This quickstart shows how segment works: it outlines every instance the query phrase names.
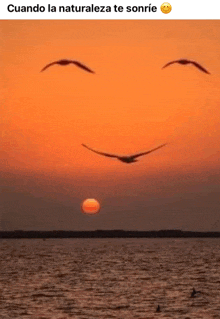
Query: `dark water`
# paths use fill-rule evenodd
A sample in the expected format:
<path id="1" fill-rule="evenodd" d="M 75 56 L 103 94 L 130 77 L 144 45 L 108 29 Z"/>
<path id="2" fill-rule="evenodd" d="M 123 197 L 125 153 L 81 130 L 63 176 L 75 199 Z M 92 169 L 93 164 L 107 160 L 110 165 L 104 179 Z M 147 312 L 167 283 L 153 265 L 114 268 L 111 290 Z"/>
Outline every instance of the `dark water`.
<path id="1" fill-rule="evenodd" d="M 56 319 L 73 318 L 81 319 L 94 318 L 142 319 L 149 318 L 197 318 L 220 318 L 220 239 L 214 239 L 60 239 L 32 240 L 0 240 L 0 318 L 4 319 L 21 318 L 52 318 Z M 193 287 L 202 292 L 194 298 L 189 298 Z M 161 313 L 155 313 L 158 303 L 161 308 Z"/>

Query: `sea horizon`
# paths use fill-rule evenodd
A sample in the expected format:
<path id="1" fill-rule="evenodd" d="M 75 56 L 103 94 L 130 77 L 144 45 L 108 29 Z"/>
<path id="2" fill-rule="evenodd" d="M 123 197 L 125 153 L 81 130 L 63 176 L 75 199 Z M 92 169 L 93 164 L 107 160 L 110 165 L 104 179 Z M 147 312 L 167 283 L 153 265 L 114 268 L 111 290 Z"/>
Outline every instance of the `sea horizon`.
<path id="1" fill-rule="evenodd" d="M 12 230 L 0 231 L 0 238 L 55 238 L 220 238 L 220 231 L 186 231 L 179 229 L 172 229 L 152 230 L 148 231 L 128 230 L 119 229 L 107 230 L 103 230 L 87 230 L 83 231 L 69 230 Z"/>

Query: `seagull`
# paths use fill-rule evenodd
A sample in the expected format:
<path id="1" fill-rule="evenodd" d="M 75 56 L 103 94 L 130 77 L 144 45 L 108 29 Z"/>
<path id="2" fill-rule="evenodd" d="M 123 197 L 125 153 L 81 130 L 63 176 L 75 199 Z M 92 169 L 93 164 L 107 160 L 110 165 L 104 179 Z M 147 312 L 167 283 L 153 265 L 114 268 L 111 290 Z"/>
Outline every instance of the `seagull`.
<path id="1" fill-rule="evenodd" d="M 195 294 L 201 293 L 201 291 L 197 291 L 193 288 L 191 295 L 191 298 L 193 298 L 197 295 Z"/>
<path id="2" fill-rule="evenodd" d="M 178 63 L 182 65 L 192 64 L 196 67 L 201 71 L 205 73 L 210 74 L 210 72 L 209 72 L 203 67 L 198 63 L 197 62 L 185 59 L 178 59 L 180 60 L 175 60 L 170 62 L 165 65 L 164 65 L 162 69 L 166 68 L 166 67 L 175 63 Z"/>
<path id="3" fill-rule="evenodd" d="M 73 60 L 62 59 L 62 60 L 55 61 L 46 65 L 41 71 L 42 72 L 44 71 L 50 67 L 56 64 L 63 66 L 70 65 L 68 64 L 73 64 L 82 69 L 86 71 L 91 73 L 95 73 L 95 72 L 86 66 L 84 65 L 80 62 Z"/>
<path id="4" fill-rule="evenodd" d="M 131 163 L 137 162 L 136 158 L 141 156 L 146 155 L 168 144 L 163 144 L 151 150 L 144 152 L 136 154 L 135 154 L 128 156 L 122 156 L 106 153 L 94 150 L 86 145 L 84 144 L 81 145 L 86 148 L 88 148 L 87 149 L 96 153 L 100 155 L 106 156 L 109 157 L 116 158 L 124 163 L 130 164 Z"/>

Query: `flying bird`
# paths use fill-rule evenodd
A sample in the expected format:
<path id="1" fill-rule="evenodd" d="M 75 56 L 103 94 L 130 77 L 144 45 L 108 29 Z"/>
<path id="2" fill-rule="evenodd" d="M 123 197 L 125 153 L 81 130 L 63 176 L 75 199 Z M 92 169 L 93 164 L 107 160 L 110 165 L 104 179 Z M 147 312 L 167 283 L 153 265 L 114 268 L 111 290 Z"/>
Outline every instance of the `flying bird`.
<path id="1" fill-rule="evenodd" d="M 57 64 L 57 65 L 66 66 L 66 65 L 73 64 L 82 69 L 86 71 L 91 73 L 95 73 L 95 72 L 86 66 L 84 65 L 80 62 L 73 60 L 62 59 L 62 60 L 55 61 L 46 65 L 41 71 L 42 72 L 49 68 L 50 67 Z"/>
<path id="2" fill-rule="evenodd" d="M 116 158 L 124 163 L 128 163 L 126 164 L 137 162 L 136 158 L 137 158 L 141 156 L 146 155 L 154 151 L 155 151 L 160 148 L 168 144 L 163 144 L 151 150 L 144 152 L 135 154 L 128 156 L 122 156 L 106 153 L 94 150 L 86 145 L 84 144 L 81 145 L 83 146 L 89 150 L 94 152 L 100 155 L 106 156 L 107 157 Z"/>
<path id="3" fill-rule="evenodd" d="M 210 74 L 210 72 L 208 71 L 198 63 L 197 62 L 185 59 L 178 59 L 180 60 L 175 60 L 168 63 L 163 66 L 162 69 L 166 68 L 167 67 L 170 65 L 175 64 L 173 63 L 178 63 L 182 65 L 192 64 L 196 67 L 201 71 L 205 73 Z"/>

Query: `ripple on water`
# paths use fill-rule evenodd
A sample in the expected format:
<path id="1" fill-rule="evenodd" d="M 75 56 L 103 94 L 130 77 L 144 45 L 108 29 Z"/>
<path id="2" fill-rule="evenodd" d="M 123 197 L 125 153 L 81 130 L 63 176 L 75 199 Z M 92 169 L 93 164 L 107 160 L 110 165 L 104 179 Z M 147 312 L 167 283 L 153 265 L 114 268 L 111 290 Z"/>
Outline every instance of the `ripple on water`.
<path id="1" fill-rule="evenodd" d="M 220 241 L 213 239 L 202 240 L 190 239 L 154 239 L 115 239 L 91 240 L 61 239 L 44 241 L 40 240 L 16 240 L 0 241 L 0 318 L 4 319 L 23 318 L 32 318 L 59 319 L 63 318 L 92 319 L 124 318 L 128 319 L 165 318 L 191 319 L 208 318 L 220 318 L 220 271 L 219 267 L 220 253 Z M 193 287 L 202 292 L 194 298 L 189 298 Z M 156 308 L 159 303 L 162 312 L 156 314 Z"/>

